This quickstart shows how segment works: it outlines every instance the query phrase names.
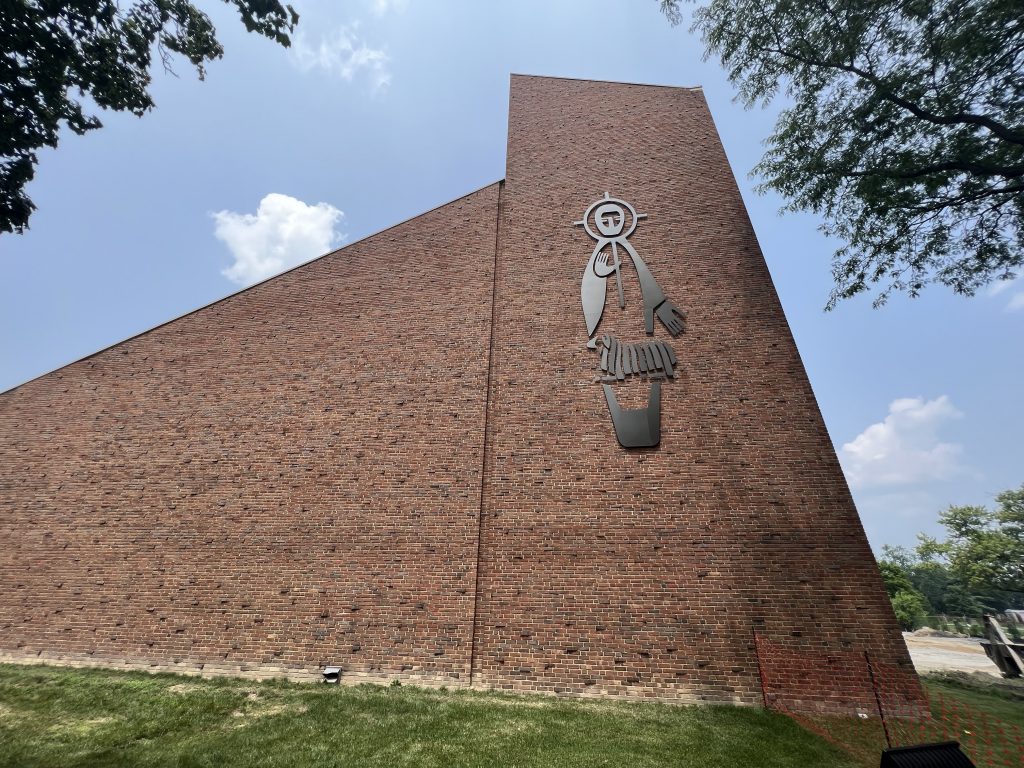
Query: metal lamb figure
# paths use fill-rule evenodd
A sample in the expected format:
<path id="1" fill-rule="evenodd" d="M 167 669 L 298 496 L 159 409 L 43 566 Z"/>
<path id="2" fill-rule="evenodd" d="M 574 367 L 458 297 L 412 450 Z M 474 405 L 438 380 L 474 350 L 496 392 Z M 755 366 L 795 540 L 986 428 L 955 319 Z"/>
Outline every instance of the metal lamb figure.
<path id="1" fill-rule="evenodd" d="M 589 339 L 587 347 L 601 351 L 600 369 L 607 375 L 599 380 L 609 382 L 635 375 L 651 379 L 647 408 L 625 410 L 619 405 L 613 389 L 607 382 L 602 384 L 619 443 L 627 448 L 655 446 L 660 440 L 660 380 L 674 375 L 675 355 L 670 346 L 661 342 L 622 344 L 613 336 L 605 336 L 599 345 L 594 335 L 603 315 L 609 277 L 615 275 L 620 308 L 625 308 L 620 247 L 630 258 L 638 276 L 644 305 L 644 322 L 647 335 L 653 335 L 655 315 L 674 338 L 684 330 L 685 314 L 666 297 L 647 266 L 627 239 L 634 232 L 639 220 L 646 217 L 623 200 L 611 197 L 606 191 L 604 198 L 592 203 L 576 226 L 581 226 L 597 242 L 581 281 L 581 298 Z M 597 231 L 591 228 L 591 217 Z"/>

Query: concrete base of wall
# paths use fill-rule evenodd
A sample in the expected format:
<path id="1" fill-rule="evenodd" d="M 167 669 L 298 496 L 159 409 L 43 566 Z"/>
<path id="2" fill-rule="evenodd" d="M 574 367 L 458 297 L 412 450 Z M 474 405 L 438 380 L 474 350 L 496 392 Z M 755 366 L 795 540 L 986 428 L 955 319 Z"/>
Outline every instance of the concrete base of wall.
<path id="1" fill-rule="evenodd" d="M 192 661 L 170 662 L 159 660 L 113 658 L 86 654 L 27 653 L 0 649 L 0 664 L 35 665 L 74 668 L 97 668 L 115 671 L 135 671 L 153 674 L 166 673 L 209 679 L 220 677 L 231 677 L 248 680 L 286 679 L 293 682 L 318 683 L 322 681 L 321 669 L 315 669 L 251 663 L 225 663 Z M 374 684 L 384 686 L 392 684 L 397 680 L 403 684 L 435 689 L 443 687 L 518 694 L 591 699 L 615 699 L 632 702 L 657 700 L 661 703 L 684 705 L 710 704 L 744 706 L 758 706 L 750 701 L 715 699 L 693 694 L 689 695 L 673 692 L 672 698 L 664 698 L 664 693 L 651 690 L 636 690 L 624 693 L 603 689 L 584 692 L 564 690 L 519 690 L 506 684 L 492 685 L 476 683 L 470 685 L 467 681 L 445 676 L 434 676 L 405 672 L 357 672 L 345 671 L 338 681 L 343 685 Z"/>

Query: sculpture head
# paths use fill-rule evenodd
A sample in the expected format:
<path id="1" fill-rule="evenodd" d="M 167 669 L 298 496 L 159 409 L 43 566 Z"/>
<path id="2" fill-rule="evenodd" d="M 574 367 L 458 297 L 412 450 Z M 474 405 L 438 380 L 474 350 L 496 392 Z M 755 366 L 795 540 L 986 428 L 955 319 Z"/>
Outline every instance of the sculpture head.
<path id="1" fill-rule="evenodd" d="M 633 206 L 621 199 L 612 197 L 606 192 L 603 199 L 597 200 L 586 209 L 582 219 L 572 223 L 577 226 L 582 226 L 589 235 L 596 241 L 628 238 L 636 228 L 638 220 L 645 218 L 647 214 L 637 214 Z M 591 220 L 596 228 L 592 228 Z"/>
<path id="2" fill-rule="evenodd" d="M 610 202 L 606 202 L 599 206 L 594 213 L 595 223 L 601 234 L 607 237 L 616 237 L 621 233 L 624 227 L 626 218 L 625 212 L 621 206 L 616 203 Z"/>

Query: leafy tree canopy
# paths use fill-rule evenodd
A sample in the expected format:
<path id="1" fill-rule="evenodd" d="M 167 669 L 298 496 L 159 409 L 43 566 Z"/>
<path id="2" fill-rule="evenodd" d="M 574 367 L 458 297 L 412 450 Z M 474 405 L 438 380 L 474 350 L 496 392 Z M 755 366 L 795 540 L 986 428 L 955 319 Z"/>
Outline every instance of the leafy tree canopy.
<path id="1" fill-rule="evenodd" d="M 895 617 L 903 630 L 912 631 L 922 626 L 926 619 L 929 609 L 920 593 L 916 592 L 899 591 L 890 597 Z"/>
<path id="2" fill-rule="evenodd" d="M 940 521 L 949 533 L 944 543 L 921 534 L 918 552 L 924 559 L 939 558 L 947 563 L 950 570 L 961 583 L 977 589 L 993 588 L 1004 591 L 1024 592 L 1024 484 L 1019 489 L 1005 491 L 996 496 L 997 509 L 973 506 L 952 506 L 940 515 Z"/>
<path id="3" fill-rule="evenodd" d="M 757 171 L 763 178 L 761 189 L 775 190 L 788 199 L 787 210 L 809 210 L 825 216 L 824 231 L 845 243 L 833 257 L 834 287 L 827 306 L 877 287 L 876 307 L 895 290 L 915 296 L 927 283 L 940 283 L 968 296 L 990 281 L 1012 277 L 1024 260 L 1024 15 L 1017 0 L 710 0 L 695 10 L 693 28 L 701 33 L 709 55 L 718 55 L 746 106 L 765 103 L 783 91 L 791 103 L 780 115 Z M 672 23 L 681 22 L 681 0 L 658 0 Z"/>
<path id="4" fill-rule="evenodd" d="M 999 610 L 1010 603 L 1003 594 L 994 594 L 990 587 L 976 590 L 980 595 L 975 594 L 969 586 L 960 582 L 946 564 L 931 558 L 924 559 L 917 552 L 901 547 L 885 546 L 878 564 L 891 599 L 897 591 L 914 592 L 922 597 L 928 608 L 928 612 L 957 616 L 976 617 L 988 610 Z"/>
<path id="5" fill-rule="evenodd" d="M 890 598 L 894 598 L 897 593 L 904 592 L 917 592 L 916 588 L 913 583 L 907 570 L 896 563 L 888 560 L 882 559 L 878 564 L 885 588 Z"/>
<path id="6" fill-rule="evenodd" d="M 948 534 L 943 542 L 920 533 L 918 546 L 913 550 L 902 547 L 883 546 L 879 567 L 890 598 L 895 600 L 900 593 L 918 596 L 925 609 L 952 616 L 978 616 L 985 612 L 996 612 L 1009 608 L 1024 608 L 1024 486 L 997 494 L 995 509 L 978 506 L 952 506 L 938 516 Z M 914 613 L 910 598 L 904 598 L 905 615 Z"/>
<path id="7" fill-rule="evenodd" d="M 898 622 L 904 630 L 912 631 L 923 625 L 927 616 L 933 609 L 925 596 L 916 587 L 907 569 L 894 561 L 883 559 L 878 563 L 885 587 Z"/>
<path id="8" fill-rule="evenodd" d="M 57 145 L 62 124 L 79 134 L 102 127 L 99 118 L 86 112 L 80 99 L 87 97 L 99 107 L 141 115 L 155 106 L 148 91 L 154 47 L 167 70 L 174 53 L 184 56 L 204 78 L 204 64 L 222 56 L 223 51 L 210 18 L 188 0 L 141 0 L 128 4 L 114 0 L 9 0 L 0 3 L 0 232 L 22 232 L 35 207 L 23 189 L 33 177 L 39 148 Z M 273 0 L 223 0 L 236 7 L 246 28 L 287 47 L 298 18 L 292 7 Z"/>

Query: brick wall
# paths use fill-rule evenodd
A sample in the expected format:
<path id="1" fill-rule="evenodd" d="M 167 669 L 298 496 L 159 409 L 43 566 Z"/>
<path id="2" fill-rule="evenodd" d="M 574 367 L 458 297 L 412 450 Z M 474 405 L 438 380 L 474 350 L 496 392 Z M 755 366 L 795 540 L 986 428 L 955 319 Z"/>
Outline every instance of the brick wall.
<path id="1" fill-rule="evenodd" d="M 910 662 L 803 367 L 701 91 L 525 77 L 512 77 L 507 174 L 502 199 L 489 427 L 473 679 L 497 687 L 759 702 L 760 691 L 751 630 L 799 645 L 872 648 L 880 661 Z M 596 374 L 580 304 L 580 280 L 595 243 L 572 223 L 606 191 L 648 214 L 630 239 L 671 300 L 689 310 L 689 328 L 675 341 L 680 373 L 662 391 L 662 439 L 659 448 L 627 451 L 618 446 Z M 626 340 L 645 339 L 636 280 L 625 270 L 625 313 L 609 297 L 603 322 Z M 636 382 L 616 387 L 624 403 L 646 397 L 646 386 Z M 660 324 L 654 337 L 670 340 Z"/>
<path id="2" fill-rule="evenodd" d="M 0 649 L 25 653 L 63 653 L 177 662 L 308 667 L 341 661 L 349 675 L 382 671 L 460 680 L 468 667 L 476 542 L 498 188 L 496 184 L 0 396 Z"/>
<path id="3" fill-rule="evenodd" d="M 761 699 L 752 631 L 779 643 L 820 648 L 869 648 L 881 662 L 910 664 L 863 532 L 705 102 L 700 91 L 513 76 L 506 180 L 1 395 L 0 408 L 0 652 L 303 670 L 340 662 L 347 677 L 380 676 L 517 689 L 758 703 Z M 580 280 L 594 244 L 573 222 L 607 190 L 648 215 L 630 239 L 671 299 L 689 311 L 689 329 L 673 343 L 679 357 L 677 378 L 662 388 L 662 442 L 658 448 L 627 451 L 616 444 L 580 308 Z M 627 311 L 607 310 L 605 325 L 631 341 L 644 339 L 635 279 L 624 282 Z M 646 387 L 631 381 L 616 387 L 624 406 L 640 404 Z"/>

